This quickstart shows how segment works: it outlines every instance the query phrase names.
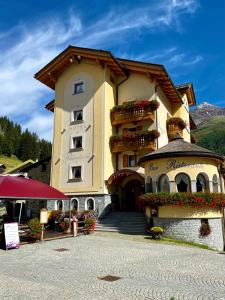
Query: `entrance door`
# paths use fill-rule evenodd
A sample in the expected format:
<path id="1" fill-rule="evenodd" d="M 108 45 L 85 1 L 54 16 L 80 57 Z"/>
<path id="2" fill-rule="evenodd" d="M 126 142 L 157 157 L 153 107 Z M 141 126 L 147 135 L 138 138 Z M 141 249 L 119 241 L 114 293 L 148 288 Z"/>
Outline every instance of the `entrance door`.
<path id="1" fill-rule="evenodd" d="M 122 211 L 136 211 L 140 209 L 138 206 L 138 197 L 143 193 L 142 188 L 140 181 L 134 180 L 130 181 L 125 185 L 125 186 L 122 191 L 121 208 Z"/>

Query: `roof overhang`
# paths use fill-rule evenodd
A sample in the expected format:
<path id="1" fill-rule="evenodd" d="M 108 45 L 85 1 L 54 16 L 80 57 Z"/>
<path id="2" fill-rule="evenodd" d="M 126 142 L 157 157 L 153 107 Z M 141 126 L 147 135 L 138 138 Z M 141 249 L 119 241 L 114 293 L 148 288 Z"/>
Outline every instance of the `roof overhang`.
<path id="1" fill-rule="evenodd" d="M 192 83 L 186 83 L 188 84 L 184 84 L 176 86 L 177 91 L 181 94 L 186 94 L 187 96 L 189 106 L 194 106 L 196 105 L 196 101 L 193 85 Z"/>
<path id="2" fill-rule="evenodd" d="M 152 81 L 156 80 L 159 85 L 170 102 L 174 103 L 183 103 L 182 99 L 163 65 L 158 64 L 154 64 L 137 61 L 129 60 L 125 59 L 117 58 L 117 60 L 123 68 L 129 71 L 144 74 Z"/>
<path id="3" fill-rule="evenodd" d="M 93 60 L 103 65 L 107 65 L 115 75 L 120 76 L 126 76 L 125 72 L 118 62 L 113 56 L 110 51 L 97 50 L 93 49 L 86 48 L 76 47 L 70 45 L 62 52 L 51 61 L 44 67 L 33 76 L 38 80 L 54 90 L 57 79 L 67 68 L 71 66 L 72 63 L 76 63 L 79 64 L 84 58 Z"/>
<path id="4" fill-rule="evenodd" d="M 216 160 L 221 163 L 225 160 L 224 159 L 221 155 L 215 153 L 205 152 L 187 151 L 173 151 L 175 152 L 156 153 L 154 155 L 154 153 L 141 157 L 138 162 L 139 165 L 142 165 L 143 162 L 150 161 L 163 158 L 167 158 L 186 157 L 204 157 L 216 159 Z"/>

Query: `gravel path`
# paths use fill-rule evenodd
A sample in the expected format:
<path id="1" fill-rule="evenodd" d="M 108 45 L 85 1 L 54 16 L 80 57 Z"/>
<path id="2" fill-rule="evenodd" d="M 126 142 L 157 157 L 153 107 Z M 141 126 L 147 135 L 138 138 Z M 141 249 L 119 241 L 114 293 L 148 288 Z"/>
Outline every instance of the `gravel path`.
<path id="1" fill-rule="evenodd" d="M 18 250 L 0 251 L 0 299 L 19 299 L 23 300 L 30 299 L 64 299 L 69 300 L 76 299 L 89 300 L 100 299 L 109 300 L 117 299 L 121 300 L 144 299 L 169 299 L 173 297 L 177 299 L 203 300 L 225 299 L 225 255 L 217 252 L 205 250 L 193 247 L 188 247 L 173 245 L 138 242 L 120 239 L 90 235 L 76 238 L 70 238 L 48 242 L 32 244 L 23 246 Z M 122 278 L 113 282 L 108 282 L 97 278 L 112 274 Z M 58 252 L 53 249 L 65 248 L 69 251 Z"/>

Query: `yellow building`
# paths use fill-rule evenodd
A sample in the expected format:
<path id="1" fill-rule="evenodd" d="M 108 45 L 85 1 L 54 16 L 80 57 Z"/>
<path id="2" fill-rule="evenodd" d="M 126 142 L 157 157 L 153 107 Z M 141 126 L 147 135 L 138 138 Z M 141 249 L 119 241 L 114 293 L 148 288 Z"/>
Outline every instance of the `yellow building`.
<path id="1" fill-rule="evenodd" d="M 225 201 L 223 171 L 223 165 L 224 157 L 213 152 L 185 141 L 178 134 L 168 144 L 155 151 L 144 156 L 139 159 L 139 164 L 145 168 L 146 186 L 146 193 L 140 197 L 143 201 L 150 225 L 159 226 L 165 229 L 165 235 L 178 239 L 205 244 L 210 247 L 222 250 L 224 249 L 224 211 Z"/>
<path id="2" fill-rule="evenodd" d="M 115 210 L 136 210 L 140 209 L 137 198 L 145 189 L 144 168 L 137 165 L 139 158 L 166 145 L 176 133 L 180 133 L 185 141 L 190 142 L 190 129 L 196 127 L 189 114 L 189 106 L 195 105 L 195 97 L 192 84 L 187 84 L 175 87 L 164 66 L 116 58 L 108 51 L 97 50 L 70 46 L 34 75 L 36 79 L 55 91 L 55 99 L 45 106 L 54 113 L 54 130 L 51 175 L 51 185 L 72 198 L 74 207 L 81 209 L 96 209 L 102 217 L 111 207 Z M 63 203 L 52 203 L 49 208 L 55 209 L 64 205 Z"/>

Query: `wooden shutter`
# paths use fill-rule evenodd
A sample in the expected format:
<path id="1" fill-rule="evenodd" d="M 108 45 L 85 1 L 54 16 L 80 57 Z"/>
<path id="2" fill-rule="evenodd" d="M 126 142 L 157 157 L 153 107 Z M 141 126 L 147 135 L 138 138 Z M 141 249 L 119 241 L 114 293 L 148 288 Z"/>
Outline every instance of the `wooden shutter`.
<path id="1" fill-rule="evenodd" d="M 128 167 L 128 155 L 123 155 L 123 167 Z"/>

